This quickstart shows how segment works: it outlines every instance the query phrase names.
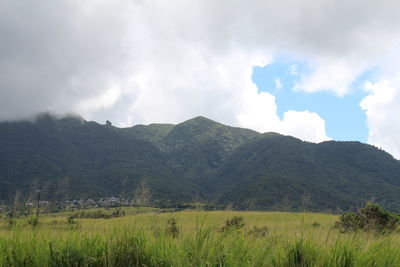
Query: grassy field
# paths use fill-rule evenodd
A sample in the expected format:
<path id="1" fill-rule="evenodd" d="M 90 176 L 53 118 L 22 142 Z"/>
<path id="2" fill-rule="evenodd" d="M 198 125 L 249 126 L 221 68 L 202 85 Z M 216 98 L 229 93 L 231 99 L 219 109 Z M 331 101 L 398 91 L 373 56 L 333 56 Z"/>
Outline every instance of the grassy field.
<path id="1" fill-rule="evenodd" d="M 0 226 L 0 266 L 400 266 L 400 236 L 398 232 L 385 235 L 368 234 L 361 232 L 344 234 L 333 228 L 337 216 L 327 214 L 305 213 L 212 211 L 184 211 L 172 213 L 163 213 L 156 210 L 142 210 L 141 214 L 134 208 L 125 209 L 126 215 L 121 217 L 108 219 L 74 219 L 67 223 L 70 213 L 53 214 L 41 216 L 39 225 L 35 227 L 27 223 L 27 219 L 19 219 L 11 230 L 6 220 L 2 220 Z M 242 217 L 237 226 L 226 227 L 226 221 L 235 217 Z"/>

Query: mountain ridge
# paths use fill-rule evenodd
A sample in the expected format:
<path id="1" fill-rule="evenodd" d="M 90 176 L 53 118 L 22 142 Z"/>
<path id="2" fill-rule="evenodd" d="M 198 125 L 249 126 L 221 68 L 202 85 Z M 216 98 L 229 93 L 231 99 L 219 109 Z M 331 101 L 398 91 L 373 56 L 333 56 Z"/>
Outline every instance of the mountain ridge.
<path id="1" fill-rule="evenodd" d="M 228 126 L 200 116 L 178 124 L 163 124 L 137 125 L 126 128 L 113 127 L 110 123 L 103 125 L 74 116 L 56 117 L 49 114 L 42 114 L 33 121 L 0 122 L 0 201 L 11 202 L 17 190 L 27 199 L 35 189 L 42 189 L 45 197 L 52 200 L 63 200 L 71 198 L 96 198 L 115 195 L 126 197 L 132 197 L 139 183 L 146 180 L 152 192 L 153 205 L 188 203 L 199 197 L 218 206 L 231 205 L 239 209 L 255 209 L 302 210 L 308 201 L 307 208 L 315 211 L 342 209 L 346 210 L 362 205 L 367 201 L 374 199 L 390 210 L 400 210 L 400 162 L 384 151 L 372 146 L 358 142 L 328 141 L 316 144 L 276 133 L 260 133 L 247 129 Z"/>

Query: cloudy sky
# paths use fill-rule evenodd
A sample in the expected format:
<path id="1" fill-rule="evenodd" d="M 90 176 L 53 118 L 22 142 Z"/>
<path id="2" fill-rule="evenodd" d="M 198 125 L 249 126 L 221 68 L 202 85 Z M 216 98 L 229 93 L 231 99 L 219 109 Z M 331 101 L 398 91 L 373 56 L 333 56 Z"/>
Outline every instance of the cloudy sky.
<path id="1" fill-rule="evenodd" d="M 114 1 L 88 0 L 82 1 L 36 0 L 0 0 L 0 121 L 25 118 L 44 111 L 59 113 L 78 113 L 86 119 L 104 123 L 107 119 L 119 126 L 160 122 L 178 123 L 195 116 L 202 115 L 229 125 L 251 128 L 261 132 L 272 131 L 295 136 L 304 140 L 318 142 L 330 139 L 363 141 L 382 148 L 400 159 L 400 52 L 400 2 L 387 0 L 282 0 L 278 1 L 266 0 L 239 1 L 235 0 L 122 0 Z"/>

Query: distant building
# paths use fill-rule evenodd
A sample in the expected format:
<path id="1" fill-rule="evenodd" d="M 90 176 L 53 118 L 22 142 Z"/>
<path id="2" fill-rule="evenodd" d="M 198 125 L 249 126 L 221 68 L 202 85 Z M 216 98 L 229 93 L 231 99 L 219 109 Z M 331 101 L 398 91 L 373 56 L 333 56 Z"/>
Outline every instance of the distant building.
<path id="1" fill-rule="evenodd" d="M 41 200 L 40 202 L 39 200 L 39 205 L 42 206 L 47 206 L 51 203 L 49 201 Z"/>

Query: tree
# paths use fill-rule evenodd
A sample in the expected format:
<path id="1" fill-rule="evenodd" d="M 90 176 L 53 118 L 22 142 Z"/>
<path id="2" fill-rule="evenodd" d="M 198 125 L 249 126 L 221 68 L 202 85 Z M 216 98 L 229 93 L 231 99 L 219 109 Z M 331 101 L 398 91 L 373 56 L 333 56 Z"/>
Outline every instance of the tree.
<path id="1" fill-rule="evenodd" d="M 138 186 L 135 191 L 134 196 L 134 204 L 140 207 L 145 207 L 149 205 L 150 204 L 151 196 L 150 188 L 147 183 L 145 179 L 141 180 Z"/>
<path id="2" fill-rule="evenodd" d="M 22 194 L 21 193 L 18 189 L 15 194 L 14 202 L 13 207 L 13 217 L 17 217 L 19 212 L 20 212 L 22 208 L 21 203 Z"/>
<path id="3" fill-rule="evenodd" d="M 343 214 L 339 217 L 339 221 L 335 223 L 335 226 L 343 232 L 355 231 L 360 230 L 367 232 L 385 233 L 390 232 L 395 230 L 399 227 L 400 223 L 400 216 L 394 213 L 386 212 L 379 204 L 368 202 L 365 207 L 360 209 L 356 212 L 347 212 Z"/>
<path id="4" fill-rule="evenodd" d="M 308 209 L 311 203 L 311 194 L 307 193 L 304 193 L 301 197 L 301 207 L 303 212 L 309 211 L 308 210 Z"/>

